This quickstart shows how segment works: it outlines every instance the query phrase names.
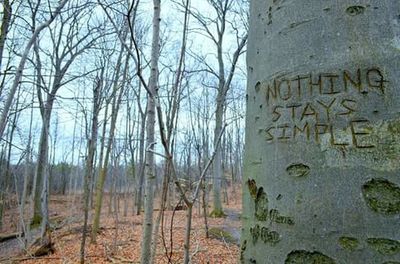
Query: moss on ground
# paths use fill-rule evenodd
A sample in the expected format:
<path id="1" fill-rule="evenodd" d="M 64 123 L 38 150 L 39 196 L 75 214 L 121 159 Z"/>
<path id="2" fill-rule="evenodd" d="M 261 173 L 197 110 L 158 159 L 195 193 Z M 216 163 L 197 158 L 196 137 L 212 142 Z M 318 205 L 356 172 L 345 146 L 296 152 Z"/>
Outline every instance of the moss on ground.
<path id="1" fill-rule="evenodd" d="M 235 244 L 236 243 L 236 239 L 234 238 L 232 234 L 225 230 L 221 228 L 217 227 L 212 227 L 209 229 L 209 233 L 210 237 L 225 241 L 229 243 Z"/>
<path id="2" fill-rule="evenodd" d="M 217 218 L 221 218 L 226 217 L 225 212 L 224 214 L 223 210 L 218 210 L 214 209 L 210 214 L 210 217 Z"/>

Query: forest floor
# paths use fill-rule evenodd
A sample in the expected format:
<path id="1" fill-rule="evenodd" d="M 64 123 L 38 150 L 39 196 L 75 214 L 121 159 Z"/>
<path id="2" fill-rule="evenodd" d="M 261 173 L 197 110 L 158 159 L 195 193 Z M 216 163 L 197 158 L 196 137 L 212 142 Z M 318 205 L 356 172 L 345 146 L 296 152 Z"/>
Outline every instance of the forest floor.
<path id="1" fill-rule="evenodd" d="M 29 256 L 21 247 L 21 238 L 11 239 L 0 243 L 0 263 L 79 263 L 80 244 L 82 237 L 83 215 L 82 204 L 79 197 L 72 198 L 68 196 L 51 196 L 50 203 L 50 217 L 52 224 L 56 227 L 51 236 L 54 243 L 55 251 L 52 255 L 34 258 Z M 193 212 L 191 239 L 191 263 L 237 263 L 239 258 L 239 244 L 241 223 L 240 219 L 241 211 L 241 196 L 240 187 L 236 186 L 235 191 L 230 188 L 228 195 L 229 204 L 224 203 L 225 218 L 208 218 L 210 238 L 206 238 L 204 216 L 199 212 L 203 209 L 195 205 Z M 140 255 L 143 215 L 136 216 L 130 209 L 124 217 L 124 201 L 120 201 L 120 210 L 118 214 L 109 210 L 109 198 L 105 196 L 101 220 L 101 225 L 96 244 L 90 243 L 90 233 L 88 234 L 86 248 L 86 263 L 140 263 Z M 172 211 L 164 211 L 164 228 L 160 229 L 155 263 L 169 263 L 167 255 L 171 256 L 171 263 L 183 263 L 183 248 L 186 219 L 186 210 Z M 18 209 L 6 211 L 3 228 L 0 235 L 15 232 L 18 224 Z M 154 219 L 160 214 L 155 202 Z M 127 206 L 132 209 L 132 204 Z"/>

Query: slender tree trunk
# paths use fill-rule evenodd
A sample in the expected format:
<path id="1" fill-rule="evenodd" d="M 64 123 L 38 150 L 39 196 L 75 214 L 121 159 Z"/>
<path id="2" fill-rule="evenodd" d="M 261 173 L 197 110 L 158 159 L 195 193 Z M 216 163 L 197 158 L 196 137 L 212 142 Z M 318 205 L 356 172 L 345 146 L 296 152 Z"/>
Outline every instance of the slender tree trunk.
<path id="1" fill-rule="evenodd" d="M 36 180 L 34 188 L 34 213 L 32 221 L 32 226 L 36 226 L 40 224 L 44 216 L 42 214 L 42 199 L 43 187 L 47 183 L 44 183 L 45 178 L 44 175 L 47 171 L 48 161 L 48 150 L 49 144 L 48 142 L 49 132 L 51 113 L 54 97 L 47 100 L 45 108 L 43 112 L 42 121 L 42 127 L 40 136 L 38 156 L 35 172 L 35 178 Z"/>
<path id="2" fill-rule="evenodd" d="M 8 144 L 6 161 L 6 165 L 4 181 L 4 185 L 2 189 L 2 193 L 6 196 L 3 196 L 2 200 L 5 202 L 6 201 L 6 197 L 11 201 L 10 197 L 9 199 L 11 192 L 12 194 L 10 182 L 11 183 L 12 170 L 11 172 L 11 157 L 13 145 L 14 135 L 15 130 L 17 127 L 17 121 L 19 114 L 18 110 L 20 97 L 20 89 L 18 89 L 16 105 L 15 106 L 16 112 L 13 117 L 12 122 L 10 125 L 9 136 L 7 144 Z M 2 216 L 0 214 L 0 228 L 1 226 L 2 220 Z M 16 194 L 18 190 L 17 191 L 18 186 L 16 184 L 15 189 Z M 4 209 L 0 209 L 0 211 L 4 212 Z M 18 199 L 18 194 L 17 197 Z M 4 207 L 4 202 L 3 205 Z"/>
<path id="3" fill-rule="evenodd" d="M 217 150 L 213 164 L 213 211 L 211 212 L 211 216 L 216 217 L 221 217 L 224 215 L 222 206 L 221 197 L 221 193 L 222 171 L 222 152 L 221 148 L 217 148 Z M 214 132 L 214 147 L 219 135 L 222 129 L 223 107 L 223 102 L 219 101 L 217 104 L 216 117 L 216 123 L 215 121 L 216 126 Z"/>
<path id="4" fill-rule="evenodd" d="M 2 230 L 3 226 L 3 219 L 5 204 L 5 170 L 5 150 L 4 146 L 3 146 L 0 153 L 0 169 L 2 173 L 1 174 L 2 178 L 0 182 L 1 186 L 0 197 L 0 230 Z"/>
<path id="5" fill-rule="evenodd" d="M 201 185 L 202 183 L 202 196 L 203 214 L 205 228 L 206 238 L 209 238 L 209 234 L 208 217 L 208 213 L 207 215 L 208 210 L 207 210 L 208 205 L 206 197 L 207 195 L 207 181 L 203 180 L 202 179 Z"/>
<path id="6" fill-rule="evenodd" d="M 153 14 L 153 24 L 151 56 L 151 72 L 148 85 L 149 93 L 147 106 L 146 141 L 147 149 L 145 157 L 146 162 L 145 169 L 146 174 L 145 207 L 145 212 L 143 225 L 143 229 L 141 253 L 141 264 L 149 264 L 152 253 L 151 252 L 151 244 L 153 225 L 153 201 L 154 197 L 153 188 L 155 183 L 154 166 L 154 155 L 152 151 L 148 151 L 148 149 L 152 149 L 155 142 L 155 98 L 152 97 L 156 94 L 158 75 L 158 63 L 160 44 L 160 0 L 153 0 L 154 13 Z"/>
<path id="7" fill-rule="evenodd" d="M 122 75 L 123 77 L 121 83 L 123 85 L 119 85 L 119 81 L 122 58 L 122 55 L 124 51 L 124 47 L 125 46 L 121 45 L 121 50 L 117 62 L 114 82 L 113 85 L 113 97 L 110 128 L 106 151 L 104 160 L 103 165 L 100 171 L 99 177 L 96 188 L 95 212 L 92 230 L 92 242 L 95 243 L 97 234 L 99 227 L 101 210 L 102 206 L 102 202 L 104 190 L 104 186 L 107 174 L 108 167 L 112 146 L 114 143 L 114 139 L 115 131 L 119 108 L 124 91 L 124 87 L 126 79 L 128 68 L 128 59 L 126 59 L 124 71 Z M 117 91 L 119 92 L 117 95 Z"/>
<path id="8" fill-rule="evenodd" d="M 152 254 L 150 263 L 154 263 L 155 258 L 157 251 L 157 245 L 159 234 L 160 223 L 162 224 L 161 227 L 163 229 L 164 211 L 165 211 L 168 192 L 170 179 L 170 167 L 169 162 L 166 162 L 164 171 L 165 175 L 164 174 L 162 185 L 162 189 L 160 203 L 160 208 L 154 227 L 152 242 Z"/>
<path id="9" fill-rule="evenodd" d="M 187 209 L 186 212 L 186 228 L 184 244 L 184 264 L 188 264 L 190 261 L 190 243 L 192 220 L 192 214 L 193 204 L 190 204 Z"/>
<path id="10" fill-rule="evenodd" d="M 87 226 L 89 210 L 89 205 L 90 187 L 92 179 L 93 173 L 94 161 L 97 142 L 98 132 L 98 116 L 100 109 L 100 93 L 102 85 L 101 81 L 97 80 L 96 86 L 93 92 L 94 95 L 92 112 L 91 129 L 91 136 L 88 142 L 88 152 L 86 160 L 85 174 L 84 181 L 84 222 L 82 234 L 82 238 L 80 250 L 80 263 L 83 264 L 85 260 L 85 247 L 87 231 Z"/>
<path id="11" fill-rule="evenodd" d="M 95 176 L 93 181 L 91 194 L 92 198 L 90 199 L 92 204 L 91 205 L 92 209 L 93 208 L 95 207 L 95 203 L 93 197 L 97 195 L 97 187 L 99 183 L 100 176 L 100 172 L 102 171 L 103 162 L 104 158 L 104 153 L 106 141 L 106 133 L 108 114 L 109 106 L 109 102 L 106 102 L 104 115 L 103 124 L 100 147 L 100 152 L 98 162 L 98 169 L 96 173 L 94 173 L 94 177 Z"/>
<path id="12" fill-rule="evenodd" d="M 35 92 L 33 92 L 31 101 L 32 105 L 30 115 L 29 127 L 28 140 L 26 148 L 26 155 L 24 171 L 23 189 L 20 204 L 20 210 L 21 224 L 23 228 L 24 236 L 24 248 L 28 245 L 31 238 L 30 229 L 30 222 L 33 217 L 33 208 L 31 208 L 33 204 L 32 199 L 26 197 L 32 197 L 32 195 L 29 196 L 29 192 L 28 187 L 30 182 L 32 166 L 32 137 L 33 115 L 34 111 L 33 104 L 35 96 Z M 25 218 L 25 204 L 28 199 L 28 216 L 29 217 Z"/>
<path id="13" fill-rule="evenodd" d="M 144 183 L 145 169 L 144 159 L 145 153 L 145 142 L 146 120 L 146 115 L 141 114 L 140 134 L 139 137 L 139 157 L 138 164 L 139 162 L 138 179 L 138 190 L 136 198 L 136 214 L 138 215 L 141 213 L 142 201 Z"/>
<path id="14" fill-rule="evenodd" d="M 11 5 L 9 0 L 4 0 L 3 5 L 3 13 L 2 22 L 0 30 L 0 70 L 1 70 L 3 55 L 4 48 L 7 37 L 8 32 L 11 19 L 12 9 Z M 1 76 L 1 71 L 0 74 Z"/>
<path id="15" fill-rule="evenodd" d="M 153 226 L 153 206 L 155 178 L 154 171 L 154 154 L 150 151 L 146 151 L 145 160 L 145 188 L 144 211 L 143 236 L 141 251 L 141 263 L 145 263 L 150 264 L 151 258 L 151 245 Z M 149 97 L 149 101 L 147 105 L 147 117 L 146 130 L 147 134 L 146 141 L 147 148 L 151 148 L 153 146 L 155 137 L 154 135 L 155 115 L 155 107 L 154 100 Z"/>
<path id="16" fill-rule="evenodd" d="M 78 120 L 77 114 L 78 112 L 77 110 L 76 113 L 74 117 L 74 122 L 72 140 L 71 153 L 72 151 L 71 158 L 71 165 L 72 167 L 70 171 L 68 176 L 69 180 L 68 187 L 68 194 L 71 195 L 73 188 L 73 180 L 75 173 L 76 167 L 74 166 L 75 158 L 75 152 L 76 139 L 75 141 L 76 135 L 76 128 Z"/>

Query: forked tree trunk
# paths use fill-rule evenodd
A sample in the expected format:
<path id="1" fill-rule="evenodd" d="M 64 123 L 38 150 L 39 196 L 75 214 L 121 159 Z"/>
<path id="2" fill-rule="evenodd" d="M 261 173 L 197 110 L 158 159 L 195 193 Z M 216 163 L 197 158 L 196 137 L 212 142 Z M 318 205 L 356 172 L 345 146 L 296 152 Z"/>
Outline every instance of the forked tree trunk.
<path id="1" fill-rule="evenodd" d="M 398 0 L 376 1 L 322 1 L 318 0 L 294 1 L 257 0 L 251 2 L 250 35 L 247 60 L 248 72 L 246 140 L 243 192 L 243 202 L 242 263 L 353 263 L 357 264 L 400 263 L 400 164 L 398 160 L 400 153 L 400 85 L 399 20 L 400 6 Z"/>

